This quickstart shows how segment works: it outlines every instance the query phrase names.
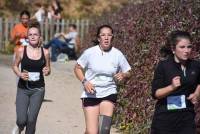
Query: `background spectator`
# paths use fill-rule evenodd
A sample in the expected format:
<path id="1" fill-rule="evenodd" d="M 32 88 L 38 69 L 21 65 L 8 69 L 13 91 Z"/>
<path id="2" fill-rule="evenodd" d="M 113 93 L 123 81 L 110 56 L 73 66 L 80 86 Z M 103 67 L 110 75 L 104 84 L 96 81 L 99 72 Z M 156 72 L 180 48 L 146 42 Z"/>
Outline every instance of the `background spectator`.
<path id="1" fill-rule="evenodd" d="M 20 47 L 22 43 L 19 41 L 22 39 L 26 39 L 27 37 L 28 23 L 30 19 L 30 15 L 29 11 L 25 10 L 23 10 L 20 14 L 20 23 L 16 24 L 11 31 L 11 41 L 16 45 L 14 51 L 15 51 Z"/>
<path id="2" fill-rule="evenodd" d="M 37 9 L 37 10 L 33 17 L 32 18 L 32 19 L 36 19 L 37 21 L 41 23 L 42 22 L 44 22 L 45 18 L 45 9 L 43 5 L 41 3 L 37 2 L 36 4 L 35 2 L 35 5 Z"/>
<path id="3" fill-rule="evenodd" d="M 65 53 L 67 54 L 69 58 L 74 59 L 78 58 L 77 57 L 77 54 L 79 50 L 80 46 L 80 40 L 78 35 L 77 28 L 75 24 L 70 24 L 68 29 L 68 33 L 67 34 L 61 33 L 56 34 L 54 38 L 48 43 L 43 47 L 47 48 L 51 47 L 51 59 L 52 61 L 56 61 L 57 60 L 57 56 L 61 53 Z M 64 37 L 64 40 L 61 40 L 61 37 Z"/>
<path id="4" fill-rule="evenodd" d="M 57 0 L 52 0 L 51 5 L 53 10 L 53 14 L 52 15 L 53 19 L 57 20 L 61 19 L 61 13 L 63 9 L 61 6 L 60 2 Z"/>

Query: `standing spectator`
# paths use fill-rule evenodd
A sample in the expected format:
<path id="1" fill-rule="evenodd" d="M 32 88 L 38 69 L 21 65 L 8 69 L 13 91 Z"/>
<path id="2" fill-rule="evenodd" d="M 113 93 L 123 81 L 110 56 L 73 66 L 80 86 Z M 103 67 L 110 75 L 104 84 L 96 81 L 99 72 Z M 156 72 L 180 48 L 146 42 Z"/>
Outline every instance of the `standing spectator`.
<path id="1" fill-rule="evenodd" d="M 14 51 L 15 52 L 16 52 L 18 48 L 22 45 L 22 42 L 20 42 L 20 40 L 24 42 L 27 37 L 28 23 L 30 19 L 30 15 L 29 11 L 25 10 L 23 10 L 20 14 L 20 20 L 21 22 L 15 25 L 11 31 L 11 41 L 16 45 Z"/>
<path id="2" fill-rule="evenodd" d="M 75 66 L 74 71 L 78 79 L 82 82 L 83 86 L 83 92 L 81 96 L 85 118 L 86 128 L 85 134 L 109 134 L 110 132 L 111 125 L 113 112 L 117 98 L 117 86 L 115 82 L 125 80 L 130 77 L 130 72 L 131 68 L 124 55 L 119 50 L 112 46 L 113 33 L 113 29 L 108 25 L 103 25 L 98 28 L 97 33 L 97 39 L 98 45 L 97 45 L 86 50 L 84 52 L 77 61 L 77 63 Z"/>
<path id="3" fill-rule="evenodd" d="M 52 5 L 49 5 L 47 11 L 47 18 L 51 23 L 52 20 L 54 15 L 54 11 Z"/>
<path id="4" fill-rule="evenodd" d="M 17 119 L 16 123 L 17 125 L 18 126 L 13 129 L 13 134 L 19 134 L 24 130 L 22 129 L 26 128 L 25 134 L 35 134 L 35 131 L 37 119 L 38 114 L 43 100 L 45 91 L 45 87 L 44 76 L 46 76 L 50 74 L 50 61 L 49 54 L 48 50 L 45 49 L 41 47 L 41 41 L 40 43 L 41 34 L 39 25 L 38 21 L 37 23 L 33 23 L 29 25 L 28 33 L 29 45 L 27 46 L 21 47 L 17 50 L 16 55 L 16 57 L 13 64 L 13 70 L 18 77 L 20 77 L 17 88 L 16 105 L 16 111 Z M 19 64 L 21 64 L 21 69 L 19 68 Z"/>
<path id="5" fill-rule="evenodd" d="M 51 7 L 49 7 L 48 15 L 48 19 L 50 22 L 54 22 L 50 24 L 54 24 L 52 26 L 53 30 L 57 33 L 61 30 L 58 29 L 61 29 L 61 24 L 60 26 L 61 18 L 62 18 L 61 13 L 63 9 L 61 6 L 59 1 L 57 0 L 52 0 L 51 3 Z"/>
<path id="6" fill-rule="evenodd" d="M 34 15 L 31 19 L 36 19 L 39 23 L 40 21 L 40 23 L 45 21 L 45 8 L 44 7 L 41 3 L 37 2 L 39 3 L 35 3 L 35 5 L 37 9 L 36 13 Z"/>
<path id="7" fill-rule="evenodd" d="M 190 35 L 188 32 L 180 31 L 173 31 L 169 36 L 166 45 L 161 51 L 164 56 L 167 58 L 159 62 L 155 71 L 154 76 L 152 83 L 152 95 L 157 101 L 155 108 L 154 116 L 151 127 L 151 134 L 195 134 L 195 119 L 194 121 L 195 116 L 194 105 L 199 101 L 200 93 L 200 63 L 196 61 L 191 59 L 190 57 L 192 53 L 192 40 Z"/>
<path id="8" fill-rule="evenodd" d="M 76 59 L 77 55 L 77 53 L 79 50 L 80 44 L 80 40 L 78 35 L 77 28 L 75 24 L 70 24 L 68 29 L 69 29 L 67 34 L 61 33 L 59 33 L 55 35 L 56 37 L 54 38 L 43 47 L 47 48 L 51 47 L 51 59 L 52 61 L 56 61 L 57 59 L 58 54 L 62 53 L 66 53 L 69 57 L 69 58 Z M 64 37 L 64 41 L 60 39 L 61 36 Z"/>
<path id="9" fill-rule="evenodd" d="M 58 1 L 60 0 L 52 0 L 51 4 L 53 11 L 53 12 L 52 16 L 54 20 L 60 20 L 61 18 L 61 13 L 63 9 L 61 6 L 60 2 Z"/>

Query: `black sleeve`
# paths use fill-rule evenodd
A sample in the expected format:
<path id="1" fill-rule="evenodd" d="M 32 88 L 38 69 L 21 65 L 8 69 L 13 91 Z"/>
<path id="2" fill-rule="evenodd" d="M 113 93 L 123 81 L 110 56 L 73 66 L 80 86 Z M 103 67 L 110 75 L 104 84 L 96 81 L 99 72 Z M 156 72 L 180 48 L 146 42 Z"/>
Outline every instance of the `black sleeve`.
<path id="1" fill-rule="evenodd" d="M 152 89 L 151 90 L 152 96 L 155 100 L 156 99 L 155 94 L 156 90 L 160 88 L 163 88 L 165 86 L 164 81 L 164 71 L 162 62 L 159 62 L 155 70 L 153 79 L 152 84 Z"/>
<path id="2" fill-rule="evenodd" d="M 197 81 L 198 83 L 199 85 L 200 83 L 200 72 L 199 72 Z M 197 62 L 198 65 L 197 70 L 200 70 L 200 61 Z"/>

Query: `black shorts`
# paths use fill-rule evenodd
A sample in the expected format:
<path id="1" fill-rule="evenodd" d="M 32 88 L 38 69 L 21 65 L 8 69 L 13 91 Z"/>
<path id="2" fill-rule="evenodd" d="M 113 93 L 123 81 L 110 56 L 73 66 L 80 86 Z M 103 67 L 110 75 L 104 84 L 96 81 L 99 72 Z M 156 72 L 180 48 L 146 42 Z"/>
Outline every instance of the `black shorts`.
<path id="1" fill-rule="evenodd" d="M 196 126 L 195 127 L 195 122 L 194 117 L 195 119 L 195 113 L 192 111 L 183 111 L 179 112 L 174 112 L 162 113 L 154 115 L 151 127 L 151 134 L 195 134 Z"/>
<path id="2" fill-rule="evenodd" d="M 92 106 L 99 105 L 101 102 L 107 100 L 105 101 L 109 101 L 115 104 L 117 100 L 117 94 L 111 94 L 111 95 L 101 98 L 82 98 L 82 103 L 83 107 Z"/>

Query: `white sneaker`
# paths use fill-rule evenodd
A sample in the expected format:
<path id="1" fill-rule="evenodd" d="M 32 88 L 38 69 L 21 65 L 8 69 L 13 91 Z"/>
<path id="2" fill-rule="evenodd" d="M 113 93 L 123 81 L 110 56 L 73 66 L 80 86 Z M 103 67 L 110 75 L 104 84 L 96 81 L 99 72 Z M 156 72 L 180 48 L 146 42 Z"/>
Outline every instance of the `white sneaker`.
<path id="1" fill-rule="evenodd" d="M 18 126 L 15 126 L 12 131 L 12 134 L 21 134 L 21 132 Z"/>

